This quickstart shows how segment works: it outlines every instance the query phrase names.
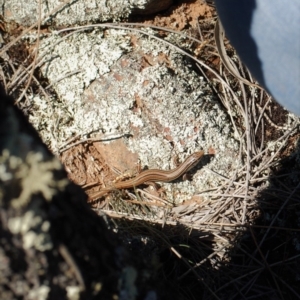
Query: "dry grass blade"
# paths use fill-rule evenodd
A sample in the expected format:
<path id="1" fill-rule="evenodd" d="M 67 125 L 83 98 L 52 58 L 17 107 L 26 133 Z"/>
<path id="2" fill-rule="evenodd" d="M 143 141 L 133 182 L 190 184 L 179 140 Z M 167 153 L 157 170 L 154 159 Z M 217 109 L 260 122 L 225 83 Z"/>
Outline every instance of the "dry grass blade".
<path id="1" fill-rule="evenodd" d="M 215 40 L 218 51 L 223 63 L 231 74 L 235 76 L 238 80 L 250 86 L 251 86 L 262 89 L 263 88 L 258 85 L 253 83 L 240 76 L 236 69 L 232 64 L 226 53 L 226 50 L 223 43 L 223 39 L 224 31 L 219 19 L 218 19 L 215 24 Z"/>
<path id="2" fill-rule="evenodd" d="M 272 278 L 277 288 L 278 294 L 280 295 L 281 299 L 285 299 L 284 298 L 278 285 L 273 272 L 272 271 L 267 260 L 261 250 L 260 247 L 257 243 L 257 241 L 253 233 L 253 231 L 250 227 L 250 231 L 252 236 L 253 241 L 254 241 L 258 251 L 263 261 L 265 266 Z"/>
<path id="3" fill-rule="evenodd" d="M 260 242 L 259 241 L 258 250 L 261 247 L 265 240 L 269 232 L 272 228 L 274 224 L 277 220 L 278 217 L 282 211 L 288 203 L 295 193 L 299 190 L 300 190 L 300 182 L 289 195 L 285 200 L 278 211 L 275 216 L 272 220 L 264 236 Z"/>

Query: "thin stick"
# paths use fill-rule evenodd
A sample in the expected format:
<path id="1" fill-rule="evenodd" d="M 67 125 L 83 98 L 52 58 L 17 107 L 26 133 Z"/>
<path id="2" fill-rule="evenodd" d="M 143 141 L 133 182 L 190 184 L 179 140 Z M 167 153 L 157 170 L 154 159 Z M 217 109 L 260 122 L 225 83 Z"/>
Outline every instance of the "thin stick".
<path id="1" fill-rule="evenodd" d="M 66 262 L 70 267 L 73 271 L 76 278 L 80 286 L 80 290 L 83 291 L 86 289 L 84 281 L 79 268 L 77 265 L 70 252 L 64 244 L 60 244 L 58 248 L 59 252 Z"/>
<path id="2" fill-rule="evenodd" d="M 278 211 L 275 216 L 272 220 L 267 230 L 259 244 L 258 246 L 260 249 L 265 240 L 268 234 L 272 227 L 273 228 L 274 228 L 273 225 L 284 208 L 290 200 L 291 198 L 296 192 L 300 187 L 300 182 L 294 189 L 290 195 L 287 198 Z M 256 251 L 257 253 L 257 249 L 254 254 L 255 255 Z"/>

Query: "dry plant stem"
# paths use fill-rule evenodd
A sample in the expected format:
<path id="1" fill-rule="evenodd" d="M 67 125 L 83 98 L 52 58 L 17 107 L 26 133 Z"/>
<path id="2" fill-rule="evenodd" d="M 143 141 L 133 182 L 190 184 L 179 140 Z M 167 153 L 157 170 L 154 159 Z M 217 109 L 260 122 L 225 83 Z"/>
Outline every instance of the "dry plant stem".
<path id="1" fill-rule="evenodd" d="M 208 191 L 202 191 L 198 193 L 200 194 L 205 193 L 214 190 L 220 191 L 221 194 L 223 194 L 224 187 L 226 187 L 226 192 L 230 189 L 232 185 L 234 185 L 242 187 L 244 186 L 244 181 L 241 181 L 241 176 L 238 176 L 238 174 L 243 170 L 236 170 L 230 179 L 206 167 L 204 167 L 204 169 L 220 177 L 226 181 L 227 182 L 222 185 L 218 187 L 220 188 L 210 190 Z M 241 146 L 240 148 L 239 158 L 241 161 L 242 155 L 241 150 Z M 238 180 L 239 180 L 239 182 L 235 182 Z"/>
<path id="2" fill-rule="evenodd" d="M 68 150 L 73 147 L 83 143 L 90 142 L 98 142 L 109 141 L 119 139 L 121 138 L 130 135 L 127 133 L 123 134 L 119 134 L 111 135 L 104 137 L 86 138 L 77 142 L 74 143 L 68 146 L 64 146 L 60 147 L 59 151 L 59 154 Z"/>
<path id="3" fill-rule="evenodd" d="M 240 76 L 240 74 L 238 73 L 236 68 L 232 64 L 230 60 L 227 55 L 226 50 L 224 46 L 223 39 L 223 35 L 224 31 L 221 24 L 219 20 L 217 18 L 215 25 L 215 42 L 221 59 L 223 63 L 230 73 L 240 81 L 246 84 L 257 88 L 264 89 L 258 85 L 251 82 Z"/>
<path id="4" fill-rule="evenodd" d="M 292 191 L 288 186 L 283 183 L 279 181 L 280 182 L 278 182 L 281 188 L 282 186 L 285 190 L 286 192 L 287 190 L 287 194 L 290 194 Z M 283 193 L 284 193 L 284 191 L 280 189 L 277 190 L 280 191 Z"/>
<path id="5" fill-rule="evenodd" d="M 284 298 L 279 287 L 277 282 L 274 276 L 274 272 L 271 269 L 265 257 L 261 251 L 260 246 L 258 246 L 257 241 L 253 232 L 252 228 L 250 226 L 249 230 L 250 228 L 251 235 L 254 242 L 256 246 L 256 248 L 260 255 L 264 263 L 264 265 L 268 270 L 277 288 L 278 293 L 280 294 L 281 298 L 282 299 L 284 300 Z"/>
<path id="6" fill-rule="evenodd" d="M 204 285 L 216 299 L 220 299 L 211 289 L 206 283 L 203 279 L 195 270 L 185 258 L 180 254 L 178 250 L 177 250 L 172 246 L 167 238 L 162 234 L 161 235 L 161 231 L 157 232 L 157 230 L 153 227 L 148 227 L 149 231 L 154 232 L 150 235 L 157 236 L 158 236 L 165 245 L 168 245 L 169 249 L 180 259 L 184 262 L 189 269 L 193 272 L 197 279 L 203 283 Z"/>
<path id="7" fill-rule="evenodd" d="M 229 286 L 233 283 L 250 275 L 252 275 L 262 272 L 264 269 L 264 267 L 263 267 L 256 269 L 248 272 L 228 282 L 219 288 L 215 291 L 216 293 L 219 292 L 228 286 Z"/>
<path id="8" fill-rule="evenodd" d="M 255 131 L 254 129 L 255 134 L 256 134 L 261 120 L 264 114 L 265 110 L 267 106 L 271 100 L 271 96 L 269 96 L 268 99 L 265 104 L 263 108 L 261 109 L 259 117 L 256 124 Z"/>
<path id="9" fill-rule="evenodd" d="M 155 201 L 162 202 L 166 205 L 169 206 L 173 207 L 173 203 L 169 201 L 165 200 L 161 198 L 151 194 L 143 190 L 139 189 L 137 189 L 137 192 L 147 197 L 147 199 L 151 199 Z"/>
<path id="10" fill-rule="evenodd" d="M 76 263 L 71 254 L 67 248 L 64 244 L 60 244 L 58 250 L 59 248 L 59 252 L 61 255 L 65 260 L 72 270 L 73 271 L 80 286 L 80 290 L 83 291 L 86 289 L 84 281 L 79 268 Z"/>
<path id="11" fill-rule="evenodd" d="M 66 78 L 71 76 L 82 72 L 84 70 L 80 69 L 76 69 L 78 70 L 75 70 L 71 72 L 66 73 L 66 74 L 54 81 L 46 87 L 45 86 L 45 90 L 49 89 L 49 88 L 55 84 L 56 84 L 62 80 L 64 80 Z"/>
<path id="12" fill-rule="evenodd" d="M 26 73 L 29 73 L 30 68 L 31 70 L 32 63 L 28 66 L 26 68 L 22 65 L 25 64 L 30 60 L 31 56 L 31 54 L 30 54 L 26 57 L 27 58 L 23 60 L 23 64 L 21 64 L 19 65 L 17 70 L 13 67 L 11 67 L 13 71 L 13 73 L 11 77 L 10 78 L 9 83 L 7 88 L 10 89 L 12 88 L 15 83 L 16 85 L 16 83 L 19 79 L 21 77 Z"/>
<path id="13" fill-rule="evenodd" d="M 14 92 L 15 88 L 16 90 L 19 84 L 20 85 L 27 77 L 30 73 L 30 69 L 32 69 L 33 65 L 33 63 L 31 63 L 28 67 L 24 68 L 23 66 L 20 66 L 18 70 L 23 69 L 21 72 L 15 72 L 11 81 L 8 85 L 8 89 L 10 92 L 10 93 Z M 36 68 L 40 66 L 44 63 L 44 59 L 40 59 L 38 63 L 36 63 Z M 18 74 L 19 73 L 21 74 Z"/>
<path id="14" fill-rule="evenodd" d="M 251 163 L 254 162 L 258 161 L 260 157 L 262 157 L 264 154 L 266 159 L 268 154 L 267 151 L 269 151 L 269 147 L 266 147 L 266 148 L 256 155 L 257 156 L 252 157 L 251 162 Z M 292 133 L 293 130 L 296 129 L 297 125 L 294 127 L 288 132 L 284 135 L 282 136 L 276 141 L 277 143 L 281 141 L 282 139 L 287 138 L 288 138 L 290 133 Z M 243 172 L 241 171 L 245 168 L 243 167 L 239 169 L 239 172 Z M 270 162 L 272 160 L 271 158 Z M 262 159 L 263 161 L 263 158 Z"/>
<path id="15" fill-rule="evenodd" d="M 195 268 L 192 268 L 187 260 L 181 255 L 179 253 L 174 247 L 170 247 L 170 249 L 177 257 L 181 259 L 194 274 L 205 286 L 215 298 L 221 300 L 215 293 L 205 282 L 194 269 Z"/>
<path id="16" fill-rule="evenodd" d="M 243 83 L 240 82 L 241 87 L 244 101 L 244 108 L 246 119 L 245 118 L 246 134 L 246 144 L 247 148 L 246 155 L 246 172 L 245 191 L 245 196 L 249 195 L 248 194 L 249 185 L 251 168 L 251 162 L 250 158 L 252 146 L 251 139 L 250 135 L 251 135 L 250 131 L 249 120 L 248 107 L 247 103 L 246 94 Z M 243 208 L 242 223 L 245 223 L 246 211 L 246 207 L 247 205 L 245 201 L 243 203 Z"/>
<path id="17" fill-rule="evenodd" d="M 237 246 L 240 251 L 241 251 L 252 260 L 256 262 L 256 263 L 262 267 L 265 265 L 259 260 L 252 255 L 241 247 L 239 244 L 236 244 L 236 248 Z M 253 228 L 255 228 L 254 226 Z"/>
<path id="18" fill-rule="evenodd" d="M 219 214 L 227 207 L 230 202 L 234 202 L 235 200 L 230 194 L 229 197 L 221 207 L 217 208 L 217 209 L 214 214 L 214 218 L 212 218 L 212 220 L 214 223 L 217 218 L 218 220 L 218 214 Z M 240 197 L 242 199 L 244 198 L 240 195 L 237 195 L 237 199 L 238 198 L 237 200 L 236 198 L 237 202 Z M 240 223 L 240 221 L 237 217 L 237 223 Z M 235 213 L 235 210 L 231 210 L 232 213 Z M 215 208 L 218 204 L 218 201 L 215 206 Z M 240 189 L 235 192 L 237 192 L 242 189 Z"/>
<path id="19" fill-rule="evenodd" d="M 280 126 L 275 124 L 265 112 L 264 115 L 264 116 L 268 123 L 272 126 L 279 130 L 285 130 L 288 128 L 285 126 Z M 256 103 L 256 106 L 260 112 L 263 109 Z"/>
<path id="20" fill-rule="evenodd" d="M 35 68 L 39 66 L 44 62 L 42 61 L 41 60 L 38 64 L 37 62 L 38 58 L 38 52 L 40 37 L 40 27 L 43 22 L 47 20 L 48 17 L 60 10 L 66 5 L 70 3 L 75 0 L 69 0 L 64 2 L 57 7 L 45 16 L 43 20 L 41 20 L 41 1 L 39 0 L 39 16 L 38 21 L 28 28 L 21 33 L 18 37 L 11 41 L 11 42 L 1 49 L 0 54 L 0 56 L 3 56 L 6 51 L 17 42 L 25 35 L 29 32 L 35 27 L 38 26 L 38 33 L 34 59 L 30 66 L 26 68 L 23 72 L 24 73 L 18 76 L 22 78 L 21 82 L 16 82 L 20 79 L 12 79 L 15 81 L 8 83 L 6 83 L 6 89 L 7 91 L 15 86 L 15 85 L 19 84 L 25 80 L 28 75 L 28 74 L 24 77 L 22 77 L 28 71 L 26 70 L 31 70 L 30 73 L 30 77 L 24 90 L 22 94 L 15 102 L 19 102 L 26 92 L 30 84 Z M 19 72 L 14 72 L 15 75 Z M 12 93 L 14 89 L 9 92 Z"/>
<path id="21" fill-rule="evenodd" d="M 263 164 L 261 164 L 261 165 L 253 175 L 252 178 L 254 178 L 259 175 L 262 171 L 263 169 L 265 170 L 270 167 L 272 162 L 273 162 L 275 156 L 276 158 L 278 154 L 285 145 L 285 141 L 277 150 L 269 160 Z M 293 128 L 284 135 L 281 138 L 277 139 L 277 143 L 284 137 L 288 139 L 289 135 L 298 125 L 295 125 Z M 266 148 L 265 150 L 261 152 L 261 153 L 269 149 Z"/>
<path id="22" fill-rule="evenodd" d="M 220 232 L 220 228 L 223 228 L 223 231 L 231 232 L 235 232 L 239 231 L 244 232 L 244 229 L 249 227 L 266 229 L 270 227 L 268 226 L 259 225 L 245 224 L 238 223 L 232 224 L 233 223 L 207 222 L 188 222 L 180 220 L 176 221 L 164 221 L 160 218 L 155 218 L 143 217 L 139 215 L 131 215 L 127 213 L 123 212 L 117 212 L 117 210 L 108 210 L 104 209 L 103 212 L 109 216 L 113 218 L 121 218 L 131 220 L 141 220 L 157 224 L 161 224 L 165 223 L 166 225 L 177 226 L 180 224 L 189 227 L 193 229 L 207 229 L 207 226 L 214 226 L 217 228 L 210 228 L 211 232 L 212 231 Z M 300 232 L 300 229 L 294 228 L 287 228 L 274 226 L 272 229 L 286 231 L 296 232 Z M 93 211 L 98 211 L 100 210 L 94 207 Z M 253 255 L 247 254 L 251 257 Z M 299 256 L 298 254 L 295 258 Z"/>
<path id="23" fill-rule="evenodd" d="M 273 225 L 284 208 L 293 196 L 298 189 L 300 189 L 300 182 L 294 189 L 290 195 L 287 198 L 282 205 L 278 211 L 270 224 L 258 246 L 258 249 L 260 249 L 266 238 L 269 232 L 273 226 Z M 257 251 L 255 251 L 254 256 L 256 252 Z"/>
<path id="24" fill-rule="evenodd" d="M 298 299 L 300 299 L 300 295 L 288 284 L 284 281 L 275 273 L 274 272 L 274 276 L 286 286 L 289 290 L 293 292 Z"/>
<path id="25" fill-rule="evenodd" d="M 257 116 L 255 106 L 255 102 L 257 101 L 254 96 L 254 93 L 251 93 L 251 116 L 255 125 L 257 126 Z M 261 97 L 263 93 L 261 91 L 260 93 L 260 99 L 261 101 Z"/>
<path id="26" fill-rule="evenodd" d="M 224 82 L 226 83 L 222 83 L 221 86 L 223 91 L 224 97 L 220 98 L 220 99 L 224 100 L 222 101 L 227 109 L 227 113 L 228 112 L 231 119 L 231 123 L 234 127 L 235 131 L 238 135 L 240 138 L 241 141 L 242 139 L 241 135 L 235 124 L 236 123 L 233 119 L 232 114 L 233 116 L 232 109 L 230 103 L 229 98 L 231 98 L 228 91 L 229 91 L 229 86 L 225 80 Z"/>
<path id="27" fill-rule="evenodd" d="M 35 76 L 33 74 L 32 78 L 36 84 L 42 92 L 45 98 L 50 102 L 50 100 L 49 95 L 48 95 L 43 87 Z"/>
<path id="28" fill-rule="evenodd" d="M 212 233 L 213 235 L 221 240 L 226 243 L 229 244 L 229 240 L 224 238 L 224 237 L 221 236 L 217 233 Z"/>
<path id="29" fill-rule="evenodd" d="M 159 203 L 144 202 L 139 200 L 125 200 L 129 203 L 140 205 L 150 206 L 157 207 L 167 207 L 166 205 Z M 171 208 L 171 206 L 168 207 Z"/>
<path id="30" fill-rule="evenodd" d="M 10 67 L 13 71 L 15 74 L 16 70 L 13 62 L 9 59 L 10 60 L 7 60 L 8 63 Z"/>
<path id="31" fill-rule="evenodd" d="M 226 199 L 224 203 L 221 207 L 217 207 L 221 202 L 218 198 L 218 200 L 206 213 L 199 221 L 200 223 L 207 222 L 212 219 L 215 217 L 213 216 L 218 216 L 218 215 L 224 208 L 225 207 L 232 201 L 233 201 L 233 198 L 231 197 L 227 200 Z M 213 211 L 214 211 L 214 214 L 212 215 L 209 214 Z"/>
<path id="32" fill-rule="evenodd" d="M 225 87 L 223 83 L 221 83 L 221 84 L 223 91 L 224 96 L 225 94 L 225 99 L 216 88 L 215 85 L 212 85 L 212 87 L 215 92 L 219 97 L 223 104 L 227 110 L 227 114 L 228 113 L 231 120 L 231 122 L 237 135 L 240 135 L 239 132 L 236 127 L 235 123 L 233 119 L 233 115 L 231 107 L 231 105 L 229 105 L 229 102 L 227 96 L 227 90 L 228 86 L 227 82 Z M 198 68 L 204 77 L 207 81 L 207 82 L 211 82 L 210 81 L 207 76 L 198 63 L 196 63 L 197 68 Z"/>
<path id="33" fill-rule="evenodd" d="M 210 260 L 208 259 L 211 259 L 218 254 L 217 253 L 215 250 L 214 252 L 209 255 L 205 258 L 199 262 L 197 263 L 187 271 L 183 274 L 180 276 L 179 276 L 177 280 L 179 281 L 181 280 L 189 274 L 192 270 L 193 269 L 195 269 L 199 267 L 205 263 L 206 262 Z M 227 246 L 223 246 L 221 249 L 217 249 L 220 251 L 226 250 Z"/>
<path id="34" fill-rule="evenodd" d="M 217 194 L 211 193 L 204 193 L 208 196 L 213 197 L 220 197 L 222 195 L 222 197 L 228 198 L 229 197 L 233 198 L 237 198 L 253 200 L 253 196 L 243 195 L 239 194 L 219 194 L 215 193 Z M 221 202 L 220 200 L 223 200 L 221 199 L 217 199 Z"/>
<path id="35" fill-rule="evenodd" d="M 285 145 L 291 133 L 299 127 L 299 123 L 298 125 L 296 121 L 296 124 L 288 131 L 284 133 L 281 137 L 276 140 L 276 143 L 278 143 L 285 139 L 286 140 L 282 142 L 282 144 L 276 152 L 268 161 L 263 164 L 261 164 L 259 168 L 254 175 L 252 175 L 250 182 L 253 180 L 255 180 L 255 177 L 259 175 L 262 171 L 264 169 L 266 169 L 270 167 L 272 162 L 274 159 L 274 158 Z M 252 158 L 250 162 L 252 163 L 258 160 L 263 154 L 267 155 L 267 151 L 270 149 L 267 147 L 259 153 L 253 157 Z M 245 165 L 244 164 L 237 172 L 238 174 L 242 174 L 241 173 L 245 167 Z"/>
<path id="36" fill-rule="evenodd" d="M 8 91 L 9 89 L 10 83 L 12 79 L 13 78 L 14 78 L 16 73 L 18 73 L 18 71 L 21 67 L 20 65 L 17 71 L 16 70 L 14 64 L 9 57 L 7 59 L 6 57 L 6 62 L 8 63 L 11 70 L 12 70 L 12 74 L 11 75 L 8 71 L 6 75 L 5 76 L 3 72 L 3 77 L 4 75 L 3 81 L 4 79 L 6 83 L 5 87 L 5 90 Z M 1 70 L 2 72 L 2 67 Z"/>
<path id="37" fill-rule="evenodd" d="M 238 289 L 237 293 L 232 297 L 235 298 L 242 294 L 240 293 L 246 289 L 245 293 L 243 294 L 247 294 L 251 289 L 252 293 L 255 290 L 258 295 L 257 287 L 256 289 L 254 285 L 257 281 L 257 280 L 261 274 L 263 272 L 259 272 L 251 279 L 239 289 L 237 288 Z"/>
<path id="38" fill-rule="evenodd" d="M 299 258 L 300 258 L 300 254 L 296 255 L 287 259 L 285 259 L 281 261 L 271 264 L 270 263 L 270 267 L 278 266 L 278 265 L 287 263 L 287 262 L 295 260 Z"/>
<path id="39" fill-rule="evenodd" d="M 221 191 L 221 194 L 214 194 L 218 197 L 220 197 L 220 200 L 219 198 L 217 203 L 211 207 L 207 213 L 207 215 L 202 218 L 201 221 L 203 221 L 208 218 L 208 214 L 215 210 L 217 206 L 220 202 L 221 203 L 224 198 L 226 194 L 230 189 L 230 188 L 234 181 L 236 177 L 236 173 L 235 173 L 232 178 L 229 184 L 227 184 L 227 188 L 226 188 L 225 192 Z M 226 200 L 224 204 L 216 211 L 214 215 L 217 216 L 220 211 L 231 201 L 233 201 L 232 195 L 229 194 L 228 196 L 232 198 Z M 208 194 L 211 195 L 215 195 L 213 194 Z M 234 191 L 237 192 L 238 190 Z M 239 199 L 239 194 L 238 197 Z"/>
<path id="40" fill-rule="evenodd" d="M 45 51 L 43 51 L 39 50 L 40 56 L 36 59 L 40 61 L 37 64 L 36 62 L 35 68 L 39 67 L 43 64 L 45 63 L 45 58 L 44 56 L 51 51 L 51 49 L 60 43 L 65 39 L 74 34 L 74 32 L 71 32 L 60 39 L 50 46 L 49 45 Z M 28 75 L 28 71 L 33 68 L 33 63 L 31 63 L 28 67 L 24 69 L 22 73 L 18 75 L 18 77 L 14 79 L 15 80 L 8 85 L 8 88 L 13 88 L 14 85 L 20 84 L 26 79 Z M 74 72 L 70 72 L 72 73 L 68 73 L 68 77 L 76 73 Z M 55 83 L 50 84 L 52 85 L 47 86 L 47 88 L 48 88 Z M 80 32 L 85 30 L 79 30 L 76 32 Z M 13 89 L 10 91 L 12 92 L 15 90 Z M 77 70 L 78 73 L 81 70 Z"/>
<path id="41" fill-rule="evenodd" d="M 203 42 L 203 38 L 200 27 L 198 22 L 198 29 L 201 40 L 195 38 L 191 36 L 181 32 L 177 30 L 174 30 L 170 28 L 153 25 L 141 23 L 137 23 L 123 22 L 125 23 L 120 22 L 118 23 L 105 23 L 107 24 L 115 26 L 115 25 L 127 27 L 132 26 L 136 27 L 140 27 L 156 29 L 168 32 L 177 34 L 185 38 L 187 38 L 191 40 L 201 44 Z"/>

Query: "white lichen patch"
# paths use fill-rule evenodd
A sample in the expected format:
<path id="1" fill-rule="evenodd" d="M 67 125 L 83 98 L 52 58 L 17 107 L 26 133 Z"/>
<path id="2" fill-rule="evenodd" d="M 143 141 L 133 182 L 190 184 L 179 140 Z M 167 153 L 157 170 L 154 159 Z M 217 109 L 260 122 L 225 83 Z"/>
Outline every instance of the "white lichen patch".
<path id="1" fill-rule="evenodd" d="M 57 158 L 52 158 L 51 160 L 45 161 L 42 152 L 33 153 L 35 152 L 28 152 L 24 161 L 19 157 L 11 155 L 8 150 L 4 150 L 0 159 L 0 177 L 3 182 L 11 180 L 19 181 L 21 193 L 17 198 L 11 199 L 10 204 L 16 209 L 26 206 L 32 198 L 32 195 L 40 193 L 44 198 L 46 200 L 50 201 L 57 192 L 63 190 L 68 183 L 67 179 L 56 180 L 53 176 L 53 170 L 62 170 L 62 166 Z"/>
<path id="2" fill-rule="evenodd" d="M 80 298 L 81 288 L 78 286 L 68 286 L 66 287 L 67 295 L 67 299 L 72 300 L 79 300 Z"/>
<path id="3" fill-rule="evenodd" d="M 14 234 L 19 234 L 22 236 L 23 244 L 24 249 L 34 248 L 39 251 L 43 251 L 50 250 L 53 246 L 51 237 L 49 233 L 50 225 L 49 221 L 44 220 L 45 214 L 37 205 L 31 205 L 32 210 L 27 211 L 24 215 L 17 217 L 13 217 L 8 220 L 8 227 L 10 231 Z"/>
<path id="4" fill-rule="evenodd" d="M 42 285 L 42 286 L 31 289 L 28 294 L 28 299 L 31 300 L 44 300 L 48 299 L 48 295 L 50 291 L 50 287 Z"/>

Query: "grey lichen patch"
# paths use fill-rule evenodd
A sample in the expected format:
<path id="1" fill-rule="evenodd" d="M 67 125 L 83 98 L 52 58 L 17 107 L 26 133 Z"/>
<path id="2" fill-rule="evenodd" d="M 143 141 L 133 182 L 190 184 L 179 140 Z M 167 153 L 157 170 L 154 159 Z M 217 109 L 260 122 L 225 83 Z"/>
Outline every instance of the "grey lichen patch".
<path id="1" fill-rule="evenodd" d="M 53 246 L 51 237 L 49 233 L 50 227 L 50 222 L 45 219 L 45 212 L 37 205 L 35 204 L 30 206 L 31 210 L 28 210 L 24 215 L 17 217 L 11 217 L 8 221 L 8 227 L 10 231 L 14 234 L 19 234 L 22 236 L 23 244 L 24 249 L 34 248 L 39 251 L 43 251 L 50 250 Z"/>
<path id="2" fill-rule="evenodd" d="M 141 8 L 143 0 L 91 0 L 87 1 L 81 0 L 72 0 L 61 8 L 58 13 L 50 17 L 52 23 L 56 25 L 74 25 L 83 24 L 99 21 L 103 22 L 108 20 L 119 21 L 124 18 L 127 18 L 135 6 L 136 1 Z M 4 10 L 2 14 L 4 15 L 6 20 L 12 20 L 25 26 L 29 26 L 38 21 L 38 1 L 25 1 L 7 0 L 3 6 L 2 6 Z M 63 4 L 61 0 L 50 0 L 48 1 L 41 1 L 41 8 L 42 20 L 45 22 L 49 22 L 49 18 L 45 19 L 45 16 Z"/>
<path id="3" fill-rule="evenodd" d="M 238 157 L 239 143 L 234 139 L 231 124 L 226 114 L 215 99 L 209 86 L 195 71 L 188 60 L 168 45 L 143 35 L 136 35 L 134 46 L 130 45 L 130 32 L 111 30 L 96 30 L 89 33 L 82 32 L 63 40 L 53 48 L 51 55 L 60 57 L 50 61 L 43 69 L 44 75 L 48 77 L 59 97 L 59 102 L 50 102 L 34 99 L 33 115 L 31 120 L 54 151 L 69 138 L 75 135 L 84 135 L 94 131 L 103 134 L 131 133 L 135 137 L 124 138 L 124 142 L 132 152 L 139 154 L 142 165 L 151 168 L 171 169 L 176 166 L 174 160 L 176 156 L 181 162 L 190 154 L 202 148 L 206 151 L 211 147 L 216 154 L 206 167 L 228 177 L 241 163 Z M 208 171 L 200 170 L 195 174 L 193 184 L 188 181 L 163 185 L 169 198 L 175 197 L 178 202 L 191 196 L 196 192 L 217 187 L 223 178 Z M 58 74 L 64 74 L 80 67 L 82 72 L 55 84 Z M 53 36 L 47 45 L 52 49 L 51 43 L 59 39 Z M 142 55 L 150 57 L 150 63 L 145 64 Z"/>
<path id="4" fill-rule="evenodd" d="M 44 75 L 49 79 L 59 96 L 60 100 L 40 98 L 39 96 L 33 96 L 32 100 L 34 113 L 30 118 L 30 120 L 42 135 L 44 141 L 55 151 L 59 145 L 63 144 L 70 136 L 85 132 L 95 131 L 99 130 L 99 122 L 97 122 L 97 115 L 94 111 L 87 112 L 83 106 L 82 99 L 84 90 L 88 88 L 91 83 L 102 75 L 109 72 L 111 67 L 122 55 L 130 50 L 130 38 L 126 35 L 124 31 L 108 30 L 105 34 L 105 38 L 102 30 L 96 30 L 88 34 L 84 33 L 77 33 L 71 36 L 67 39 L 63 39 L 55 35 L 43 43 L 41 47 L 41 52 L 49 58 L 49 62 L 44 65 L 42 69 Z M 69 77 L 63 75 L 77 70 L 81 71 L 77 74 Z M 56 82 L 59 77 L 65 77 L 62 81 Z M 52 48 L 53 44 L 58 44 Z"/>
<path id="5" fill-rule="evenodd" d="M 44 75 L 48 77 L 50 81 L 57 81 L 57 75 L 59 75 L 76 70 L 83 70 L 80 74 L 76 76 L 79 80 L 74 83 L 74 79 L 58 84 L 56 87 L 61 90 L 64 86 L 73 85 L 67 90 L 71 91 L 74 86 L 80 89 L 87 87 L 92 80 L 110 71 L 110 66 L 124 54 L 130 50 L 130 40 L 125 31 L 112 29 L 105 31 L 105 39 L 103 29 L 96 29 L 88 33 L 80 32 L 74 33 L 67 38 L 61 37 L 55 34 L 51 37 L 43 42 L 40 48 L 42 55 L 47 55 L 46 57 L 52 60 L 45 64 L 42 68 Z M 72 100 L 72 94 L 68 100 Z"/>

